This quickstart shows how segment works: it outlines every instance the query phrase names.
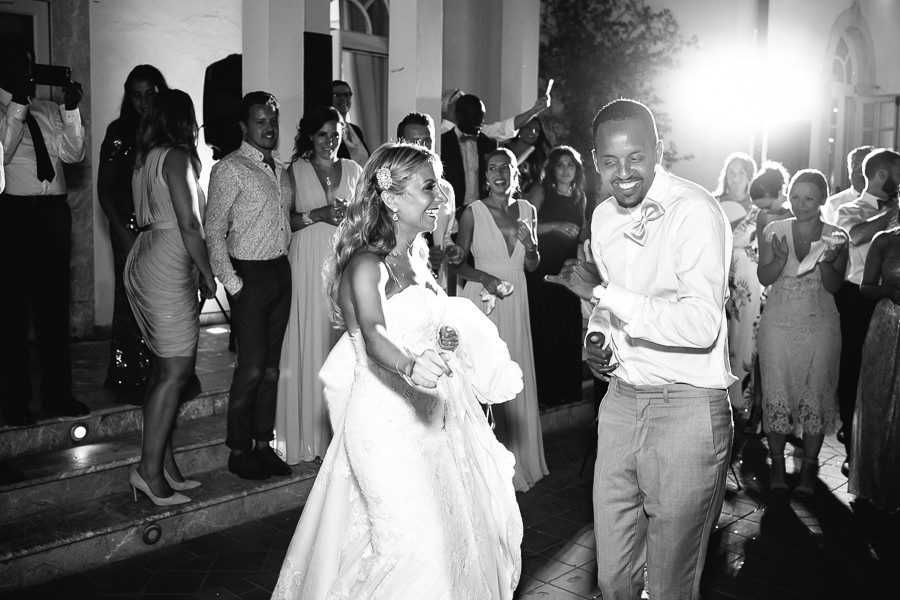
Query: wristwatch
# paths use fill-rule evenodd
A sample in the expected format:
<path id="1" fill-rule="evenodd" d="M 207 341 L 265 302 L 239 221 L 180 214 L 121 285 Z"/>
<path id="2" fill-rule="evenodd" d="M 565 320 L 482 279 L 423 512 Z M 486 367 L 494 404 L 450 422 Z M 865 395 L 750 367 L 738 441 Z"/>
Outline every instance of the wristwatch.
<path id="1" fill-rule="evenodd" d="M 301 221 L 303 225 L 304 226 L 308 226 L 314 224 L 315 222 L 309 215 L 309 213 L 301 213 Z"/>

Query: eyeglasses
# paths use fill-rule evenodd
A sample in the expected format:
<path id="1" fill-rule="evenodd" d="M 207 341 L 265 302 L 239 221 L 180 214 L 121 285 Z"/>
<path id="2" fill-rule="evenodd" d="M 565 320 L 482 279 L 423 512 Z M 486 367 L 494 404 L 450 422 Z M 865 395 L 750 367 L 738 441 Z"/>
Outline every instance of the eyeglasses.
<path id="1" fill-rule="evenodd" d="M 349 99 L 353 96 L 353 92 L 333 92 L 333 97 L 338 98 L 345 98 Z"/>

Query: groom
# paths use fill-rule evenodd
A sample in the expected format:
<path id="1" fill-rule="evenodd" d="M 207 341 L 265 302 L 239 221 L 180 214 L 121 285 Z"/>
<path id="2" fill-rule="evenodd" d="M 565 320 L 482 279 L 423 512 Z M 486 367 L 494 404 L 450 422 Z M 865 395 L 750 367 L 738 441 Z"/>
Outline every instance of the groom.
<path id="1" fill-rule="evenodd" d="M 593 120 L 594 164 L 611 199 L 599 204 L 592 216 L 591 250 L 599 275 L 582 262 L 566 266 L 558 276 L 547 276 L 548 281 L 560 284 L 594 304 L 587 335 L 588 363 L 596 375 L 611 374 L 611 382 L 598 414 L 598 446 L 594 477 L 594 516 L 599 584 L 604 600 L 638 599 L 643 587 L 642 568 L 647 562 L 650 597 L 656 600 L 697 599 L 709 536 L 721 510 L 733 435 L 732 414 L 726 389 L 735 379 L 729 369 L 724 306 L 732 244 L 732 232 L 716 200 L 698 185 L 667 173 L 659 164 L 663 150 L 653 115 L 645 105 L 631 100 L 615 100 L 601 109 Z"/>

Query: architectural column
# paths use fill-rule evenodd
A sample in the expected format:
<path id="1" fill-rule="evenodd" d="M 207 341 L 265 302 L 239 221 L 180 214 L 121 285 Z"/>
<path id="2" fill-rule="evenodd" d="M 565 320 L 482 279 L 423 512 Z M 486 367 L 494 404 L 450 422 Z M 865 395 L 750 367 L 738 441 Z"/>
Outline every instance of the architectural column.
<path id="1" fill-rule="evenodd" d="M 500 47 L 501 51 L 500 72 L 500 118 L 506 118 L 520 113 L 533 105 L 537 97 L 540 20 L 540 0 L 502 0 L 502 30 Z"/>
<path id="2" fill-rule="evenodd" d="M 409 112 L 416 111 L 432 115 L 439 131 L 441 110 L 444 0 L 392 0 L 390 16 L 387 132 L 390 140 L 395 137 L 397 123 Z"/>
<path id="3" fill-rule="evenodd" d="M 244 93 L 261 89 L 277 96 L 280 106 L 279 151 L 282 158 L 287 159 L 292 154 L 295 132 L 303 111 L 303 66 L 305 57 L 303 50 L 304 32 L 329 33 L 329 2 L 322 0 L 243 0 L 243 29 L 242 86 Z"/>

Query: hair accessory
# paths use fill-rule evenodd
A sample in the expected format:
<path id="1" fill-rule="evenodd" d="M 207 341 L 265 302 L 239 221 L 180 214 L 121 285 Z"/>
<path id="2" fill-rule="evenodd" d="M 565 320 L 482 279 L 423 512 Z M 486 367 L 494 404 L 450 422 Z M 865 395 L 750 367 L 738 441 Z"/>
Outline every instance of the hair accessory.
<path id="1" fill-rule="evenodd" d="M 392 182 L 391 172 L 389 167 L 381 167 L 376 170 L 375 175 L 377 184 L 381 191 L 385 191 L 389 189 L 392 185 L 393 181 Z"/>

